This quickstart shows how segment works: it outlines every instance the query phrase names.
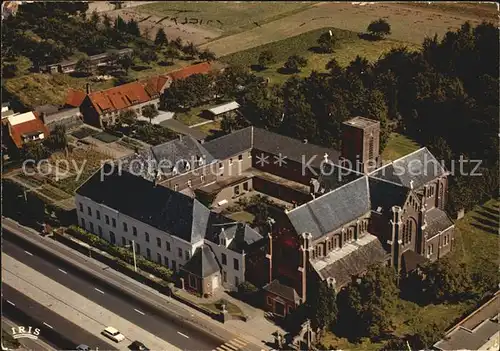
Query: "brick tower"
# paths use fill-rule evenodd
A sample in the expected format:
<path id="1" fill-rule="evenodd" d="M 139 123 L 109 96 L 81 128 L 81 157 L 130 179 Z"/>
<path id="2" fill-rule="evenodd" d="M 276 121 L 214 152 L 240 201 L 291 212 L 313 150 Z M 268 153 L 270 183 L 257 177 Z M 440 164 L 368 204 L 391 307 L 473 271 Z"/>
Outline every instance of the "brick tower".
<path id="1" fill-rule="evenodd" d="M 342 140 L 342 148 L 341 161 L 344 166 L 364 173 L 368 173 L 379 167 L 381 163 L 380 154 L 380 123 L 379 121 L 357 116 L 343 123 Z"/>

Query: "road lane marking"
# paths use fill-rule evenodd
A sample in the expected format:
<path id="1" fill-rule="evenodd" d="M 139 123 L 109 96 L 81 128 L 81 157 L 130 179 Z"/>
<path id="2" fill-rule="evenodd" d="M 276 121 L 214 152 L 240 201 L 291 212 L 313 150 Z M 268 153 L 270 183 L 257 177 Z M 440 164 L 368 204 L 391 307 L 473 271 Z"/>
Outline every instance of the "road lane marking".
<path id="1" fill-rule="evenodd" d="M 238 345 L 241 347 L 243 347 L 247 345 L 248 344 L 244 341 L 240 339 L 236 338 L 228 342 L 229 344 L 233 344 Z"/>
<path id="2" fill-rule="evenodd" d="M 186 338 L 188 338 L 190 337 L 178 331 L 177 332 L 178 334 Z"/>
<path id="3" fill-rule="evenodd" d="M 61 269 L 58 269 L 59 271 L 65 274 L 67 274 L 67 272 Z"/>
<path id="4" fill-rule="evenodd" d="M 142 315 L 145 315 L 145 313 L 137 309 L 134 309 L 136 312 Z"/>
<path id="5" fill-rule="evenodd" d="M 31 256 L 33 256 L 33 254 L 25 250 L 24 251 L 25 253 Z"/>
<path id="6" fill-rule="evenodd" d="M 43 322 L 43 324 L 52 329 L 53 329 L 53 327 L 45 322 Z"/>
<path id="7" fill-rule="evenodd" d="M 16 306 L 14 303 L 8 300 L 6 300 L 8 303 L 14 306 Z"/>
<path id="8" fill-rule="evenodd" d="M 105 293 L 101 290 L 97 288 L 94 288 L 94 289 L 102 294 L 103 294 Z"/>

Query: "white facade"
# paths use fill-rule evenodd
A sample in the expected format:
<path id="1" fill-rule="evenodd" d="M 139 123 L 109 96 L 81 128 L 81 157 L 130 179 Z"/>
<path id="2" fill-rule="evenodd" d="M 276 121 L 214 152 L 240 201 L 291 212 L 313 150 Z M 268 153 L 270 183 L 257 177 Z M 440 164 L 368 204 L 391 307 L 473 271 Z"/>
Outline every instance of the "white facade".
<path id="1" fill-rule="evenodd" d="M 193 244 L 151 226 L 128 216 L 104 205 L 98 204 L 90 199 L 76 194 L 76 208 L 79 226 L 80 226 L 88 231 L 98 235 L 109 242 L 113 243 L 112 239 L 114 236 L 114 244 L 118 246 L 129 245 L 133 239 L 136 245 L 136 253 L 155 262 L 168 266 L 172 270 L 177 271 L 191 258 L 197 248 L 203 244 L 203 240 Z"/>
<path id="2" fill-rule="evenodd" d="M 219 245 L 207 240 L 204 241 L 206 245 L 210 246 L 222 268 L 221 277 L 221 281 L 223 286 L 228 289 L 235 290 L 239 284 L 245 280 L 245 255 L 231 250 L 223 245 Z M 223 257 L 225 254 L 225 260 Z M 237 263 L 234 263 L 236 259 Z"/>
<path id="3" fill-rule="evenodd" d="M 245 265 L 244 261 L 245 255 L 231 250 L 222 245 L 218 245 L 210 241 L 203 239 L 193 244 L 119 212 L 102 204 L 97 203 L 86 197 L 76 194 L 75 198 L 78 221 L 78 225 L 86 230 L 99 236 L 117 246 L 129 245 L 134 240 L 136 247 L 136 254 L 166 266 L 176 272 L 189 261 L 198 247 L 201 247 L 204 243 L 210 246 L 222 268 L 221 278 L 223 286 L 229 289 L 236 289 L 238 284 L 245 280 Z"/>

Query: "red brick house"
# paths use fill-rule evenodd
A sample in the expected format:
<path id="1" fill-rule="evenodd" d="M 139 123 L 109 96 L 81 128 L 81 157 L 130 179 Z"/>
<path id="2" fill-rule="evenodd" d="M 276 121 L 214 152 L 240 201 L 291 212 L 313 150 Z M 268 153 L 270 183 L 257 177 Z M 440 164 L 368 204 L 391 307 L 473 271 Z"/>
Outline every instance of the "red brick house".
<path id="1" fill-rule="evenodd" d="M 12 115 L 7 118 L 6 128 L 7 128 L 10 138 L 15 146 L 19 149 L 21 149 L 25 143 L 32 141 L 38 141 L 46 139 L 49 135 L 49 131 L 36 112 L 27 112 L 27 113 Z"/>

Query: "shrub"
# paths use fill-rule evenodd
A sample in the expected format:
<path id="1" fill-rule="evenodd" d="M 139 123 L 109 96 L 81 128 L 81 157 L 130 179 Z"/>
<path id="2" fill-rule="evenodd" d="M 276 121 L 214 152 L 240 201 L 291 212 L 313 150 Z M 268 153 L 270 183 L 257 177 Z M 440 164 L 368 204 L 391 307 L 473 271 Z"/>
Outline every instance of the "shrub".
<path id="1" fill-rule="evenodd" d="M 241 294 L 252 294 L 257 292 L 258 290 L 256 286 L 246 280 L 238 285 L 238 292 Z"/>
<path id="2" fill-rule="evenodd" d="M 129 249 L 109 244 L 107 241 L 94 234 L 90 233 L 75 225 L 73 225 L 68 228 L 67 233 L 84 242 L 103 251 L 104 251 L 113 256 L 119 258 L 118 262 L 125 267 L 125 263 L 133 264 L 133 254 Z M 137 255 L 136 258 L 136 263 L 138 267 L 164 280 L 171 281 L 173 273 L 171 270 L 164 266 L 148 260 L 141 256 Z"/>

